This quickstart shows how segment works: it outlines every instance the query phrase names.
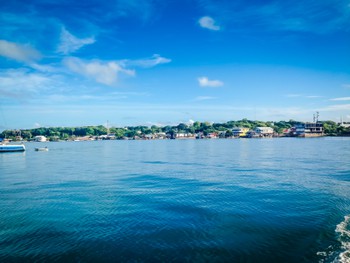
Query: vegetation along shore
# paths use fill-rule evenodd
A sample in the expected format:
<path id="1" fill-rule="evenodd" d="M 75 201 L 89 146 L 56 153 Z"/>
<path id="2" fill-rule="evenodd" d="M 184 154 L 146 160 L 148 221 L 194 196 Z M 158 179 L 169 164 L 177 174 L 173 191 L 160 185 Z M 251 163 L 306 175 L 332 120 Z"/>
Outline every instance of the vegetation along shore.
<path id="1" fill-rule="evenodd" d="M 95 126 L 73 127 L 44 127 L 31 129 L 11 130 L 4 130 L 0 135 L 1 140 L 16 141 L 29 141 L 34 140 L 39 137 L 50 141 L 69 140 L 121 139 L 171 139 L 194 138 L 224 138 L 247 137 L 271 137 L 294 136 L 298 135 L 297 131 L 300 131 L 300 127 L 304 127 L 304 134 L 307 123 L 291 120 L 274 122 L 254 121 L 246 119 L 235 121 L 229 121 L 225 123 L 194 122 L 190 124 L 181 123 L 174 126 L 158 126 L 154 125 L 150 126 L 107 127 L 101 125 Z M 350 123 L 336 123 L 332 121 L 319 121 L 313 125 L 319 130 L 318 135 L 325 136 L 350 136 Z"/>

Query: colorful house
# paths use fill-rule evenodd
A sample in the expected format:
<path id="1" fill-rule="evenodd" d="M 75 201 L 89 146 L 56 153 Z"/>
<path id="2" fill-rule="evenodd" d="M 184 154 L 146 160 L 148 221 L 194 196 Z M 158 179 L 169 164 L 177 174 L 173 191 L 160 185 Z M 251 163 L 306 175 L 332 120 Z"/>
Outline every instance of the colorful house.
<path id="1" fill-rule="evenodd" d="M 236 127 L 232 129 L 233 136 L 236 137 L 246 137 L 249 130 L 249 128 L 240 127 Z"/>

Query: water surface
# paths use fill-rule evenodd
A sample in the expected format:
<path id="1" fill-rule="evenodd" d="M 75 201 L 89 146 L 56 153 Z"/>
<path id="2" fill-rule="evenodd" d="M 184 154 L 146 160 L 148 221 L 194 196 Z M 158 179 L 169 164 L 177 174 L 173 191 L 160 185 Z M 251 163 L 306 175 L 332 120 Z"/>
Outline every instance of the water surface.
<path id="1" fill-rule="evenodd" d="M 350 138 L 328 138 L 306 139 L 285 138 L 281 139 L 121 141 L 62 142 L 54 143 L 26 143 L 26 153 L 0 153 L 0 261 L 101 262 L 281 262 L 349 262 L 350 240 Z M 35 152 L 34 147 L 49 146 L 49 152 Z"/>

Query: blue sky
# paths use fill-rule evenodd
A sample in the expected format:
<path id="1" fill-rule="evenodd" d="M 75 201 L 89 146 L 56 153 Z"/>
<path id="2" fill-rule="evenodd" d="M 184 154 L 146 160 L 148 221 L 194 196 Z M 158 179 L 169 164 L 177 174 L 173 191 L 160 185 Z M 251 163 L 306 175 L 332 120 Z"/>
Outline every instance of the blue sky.
<path id="1" fill-rule="evenodd" d="M 314 112 L 319 111 L 321 120 L 350 121 L 350 0 L 293 1 L 187 0 L 123 0 L 101 1 L 97 0 L 81 1 L 26 0 L 22 1 L 3 1 L 0 8 L 0 129 L 58 126 L 80 126 L 105 124 L 108 120 L 111 125 L 119 127 L 129 125 L 159 125 L 176 124 L 193 120 L 215 122 L 224 122 L 243 118 L 274 121 L 294 119 L 304 121 L 312 121 Z"/>

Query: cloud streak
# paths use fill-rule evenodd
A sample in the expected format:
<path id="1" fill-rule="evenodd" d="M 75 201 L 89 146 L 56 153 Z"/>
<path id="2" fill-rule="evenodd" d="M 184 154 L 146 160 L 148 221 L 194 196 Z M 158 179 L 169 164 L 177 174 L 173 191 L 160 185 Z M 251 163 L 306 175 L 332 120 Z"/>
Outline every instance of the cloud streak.
<path id="1" fill-rule="evenodd" d="M 224 85 L 224 83 L 222 81 L 218 80 L 209 80 L 208 77 L 199 77 L 198 80 L 200 86 L 203 87 L 211 87 L 215 88 L 216 87 L 220 87 Z"/>
<path id="2" fill-rule="evenodd" d="M 339 105 L 331 105 L 322 109 L 322 111 L 349 111 L 350 109 L 350 104 L 341 104 Z"/>
<path id="3" fill-rule="evenodd" d="M 28 45 L 23 45 L 12 42 L 11 42 L 4 40 L 0 40 L 0 55 L 5 57 L 11 59 L 18 61 L 18 62 L 31 63 L 40 59 L 41 58 L 41 54 L 36 50 Z"/>
<path id="4" fill-rule="evenodd" d="M 306 97 L 306 98 L 313 99 L 323 98 L 323 96 L 315 95 L 309 95 L 307 96 Z"/>
<path id="5" fill-rule="evenodd" d="M 339 98 L 335 98 L 329 100 L 331 101 L 350 101 L 350 97 L 341 97 Z"/>
<path id="6" fill-rule="evenodd" d="M 286 95 L 285 96 L 285 97 L 290 98 L 301 98 L 314 99 L 323 98 L 323 96 L 317 95 L 311 95 L 295 94 L 288 94 Z"/>
<path id="7" fill-rule="evenodd" d="M 57 52 L 67 55 L 72 53 L 78 50 L 84 46 L 87 45 L 95 43 L 95 38 L 93 37 L 79 39 L 73 35 L 64 28 L 63 27 L 61 33 L 60 37 L 60 41 L 61 41 L 57 49 Z"/>
<path id="8" fill-rule="evenodd" d="M 163 57 L 162 57 L 158 54 L 154 54 L 152 57 L 148 58 L 141 59 L 135 60 L 124 60 L 120 63 L 126 66 L 140 67 L 145 68 L 149 68 L 157 66 L 157 65 L 170 63 L 173 60 Z"/>

